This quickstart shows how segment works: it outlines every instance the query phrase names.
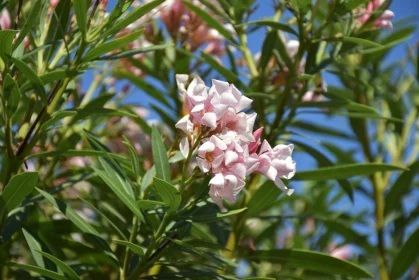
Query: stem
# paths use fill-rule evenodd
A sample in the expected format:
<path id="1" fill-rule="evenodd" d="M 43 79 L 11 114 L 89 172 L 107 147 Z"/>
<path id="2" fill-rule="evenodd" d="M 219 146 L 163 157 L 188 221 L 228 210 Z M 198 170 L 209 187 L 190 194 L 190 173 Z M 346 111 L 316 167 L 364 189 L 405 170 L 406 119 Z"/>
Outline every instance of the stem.
<path id="1" fill-rule="evenodd" d="M 124 257 L 123 266 L 121 274 L 121 280 L 125 280 L 128 273 L 129 262 L 130 252 L 129 248 L 126 248 Z M 133 219 L 133 228 L 130 235 L 129 241 L 130 243 L 134 243 L 136 236 L 138 232 L 139 224 L 138 219 L 139 218 L 135 217 Z"/>
<path id="2" fill-rule="evenodd" d="M 253 78 L 259 77 L 258 76 L 259 74 L 254 60 L 252 55 L 247 46 L 247 35 L 244 33 L 246 32 L 241 31 L 240 34 L 240 41 L 241 45 L 240 47 L 246 61 L 248 65 L 249 69 L 250 72 Z"/>
<path id="3" fill-rule="evenodd" d="M 203 135 L 202 131 L 198 136 L 193 146 L 189 151 L 188 155 L 183 166 L 182 173 L 182 177 L 180 189 L 180 193 L 183 193 L 184 189 L 185 189 L 186 183 L 187 172 L 190 162 L 193 152 L 196 149 L 200 142 L 203 136 Z"/>

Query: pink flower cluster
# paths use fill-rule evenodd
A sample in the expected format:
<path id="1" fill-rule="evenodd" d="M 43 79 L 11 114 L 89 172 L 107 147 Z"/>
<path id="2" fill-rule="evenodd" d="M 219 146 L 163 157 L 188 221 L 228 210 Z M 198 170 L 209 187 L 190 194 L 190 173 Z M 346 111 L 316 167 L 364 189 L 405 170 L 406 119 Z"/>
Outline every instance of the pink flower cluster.
<path id="1" fill-rule="evenodd" d="M 235 196 L 245 187 L 245 178 L 252 173 L 259 173 L 271 180 L 282 190 L 289 195 L 293 194 L 293 189 L 288 189 L 283 183 L 281 179 L 290 179 L 295 173 L 295 163 L 292 158 L 293 145 L 277 145 L 273 149 L 265 139 L 261 145 L 262 127 L 253 132 L 253 128 L 257 113 L 247 114 L 242 111 L 251 104 L 252 100 L 242 95 L 234 85 L 214 79 L 210 88 L 198 77 L 194 78 L 186 89 L 189 75 L 177 75 L 177 83 L 184 102 L 184 110 L 185 115 L 175 126 L 185 134 L 180 143 L 180 149 L 185 157 L 190 156 L 196 146 L 198 151 L 196 160 L 200 169 L 205 173 L 211 173 L 210 190 L 209 194 L 213 201 L 222 207 L 222 198 L 230 202 L 235 202 Z"/>
<path id="2" fill-rule="evenodd" d="M 372 13 L 376 11 L 384 2 L 386 0 L 371 0 L 367 5 L 366 9 L 361 10 L 361 11 L 364 15 L 360 18 L 360 22 L 361 24 L 365 24 L 370 18 Z M 394 14 L 391 10 L 385 10 L 379 18 L 374 22 L 373 26 L 388 29 L 392 29 L 393 27 L 391 20 L 392 19 L 393 19 L 395 15 Z"/>

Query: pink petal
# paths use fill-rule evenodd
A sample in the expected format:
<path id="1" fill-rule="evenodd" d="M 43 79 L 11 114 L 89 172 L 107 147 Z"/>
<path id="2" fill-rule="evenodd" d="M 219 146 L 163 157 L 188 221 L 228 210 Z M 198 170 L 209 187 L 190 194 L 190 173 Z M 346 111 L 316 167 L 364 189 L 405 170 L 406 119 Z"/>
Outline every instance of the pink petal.
<path id="1" fill-rule="evenodd" d="M 202 119 L 202 123 L 207 126 L 211 128 L 211 129 L 215 129 L 217 126 L 216 121 L 217 123 L 216 114 L 214 113 L 205 113 Z"/>

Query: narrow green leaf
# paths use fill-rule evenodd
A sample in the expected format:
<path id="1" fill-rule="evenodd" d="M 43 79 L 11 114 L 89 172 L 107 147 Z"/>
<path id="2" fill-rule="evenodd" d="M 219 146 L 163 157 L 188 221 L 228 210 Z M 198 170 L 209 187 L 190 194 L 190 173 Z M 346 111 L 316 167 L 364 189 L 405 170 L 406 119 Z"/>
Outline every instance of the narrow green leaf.
<path id="1" fill-rule="evenodd" d="M 151 184 L 156 174 L 156 169 L 154 164 L 151 168 L 147 171 L 143 177 L 141 184 L 141 190 L 144 192 Z"/>
<path id="2" fill-rule="evenodd" d="M 201 18 L 211 27 L 215 29 L 222 35 L 227 39 L 233 42 L 235 42 L 235 41 L 231 32 L 226 29 L 219 21 L 202 9 L 196 6 L 190 2 L 183 0 L 181 1 L 186 5 L 188 9 L 195 13 Z"/>
<path id="3" fill-rule="evenodd" d="M 273 205 L 282 193 L 282 191 L 277 187 L 275 185 L 272 181 L 267 181 L 259 187 L 256 191 L 251 197 L 247 205 L 247 210 L 248 208 L 247 215 L 250 217 L 258 216 L 259 214 Z"/>
<path id="4" fill-rule="evenodd" d="M 109 174 L 105 172 L 94 167 L 92 167 L 94 170 L 111 189 L 124 204 L 143 222 L 145 221 L 143 215 L 140 210 L 136 205 L 136 202 L 134 198 L 129 194 L 128 193 L 122 185 L 121 187 L 121 182 L 120 180 L 116 180 L 108 175 Z"/>
<path id="5" fill-rule="evenodd" d="M 397 171 L 402 170 L 408 170 L 404 167 L 395 165 L 384 164 L 368 163 L 363 164 L 352 164 L 330 167 L 319 168 L 315 170 L 301 171 L 296 173 L 292 180 L 324 180 L 343 179 L 352 177 L 357 176 L 364 176 L 372 174 L 378 172 Z"/>
<path id="6" fill-rule="evenodd" d="M 211 222 L 234 215 L 236 215 L 243 212 L 247 210 L 247 207 L 243 208 L 238 209 L 223 213 L 217 213 L 205 214 L 197 216 L 193 216 L 187 217 L 187 219 L 191 219 L 192 221 L 201 222 Z"/>
<path id="7" fill-rule="evenodd" d="M 233 83 L 238 81 L 238 77 L 233 72 L 226 68 L 222 65 L 210 55 L 202 51 L 201 50 L 201 55 L 208 64 L 212 67 L 218 72 L 226 78 L 229 82 Z"/>
<path id="8" fill-rule="evenodd" d="M 0 71 L 2 71 L 7 67 L 7 63 L 12 53 L 12 45 L 15 35 L 19 32 L 15 30 L 0 30 Z"/>
<path id="9" fill-rule="evenodd" d="M 71 206 L 67 204 L 62 201 L 55 198 L 50 194 L 49 193 L 44 191 L 37 188 L 36 188 L 39 193 L 43 196 L 51 203 L 61 212 L 72 222 L 73 222 L 75 226 L 85 233 L 89 233 L 98 236 L 100 236 L 99 232 L 92 226 L 81 217 Z"/>
<path id="10" fill-rule="evenodd" d="M 361 278 L 374 278 L 371 274 L 361 267 L 351 262 L 333 257 L 332 256 L 316 252 L 294 249 L 290 250 L 286 249 L 278 249 L 276 250 L 259 250 L 255 251 L 250 254 L 244 254 L 243 257 L 250 261 L 264 261 L 272 263 L 278 263 L 286 267 L 289 267 L 303 269 L 336 275 L 340 275 L 345 276 Z"/>
<path id="11" fill-rule="evenodd" d="M 74 280 L 79 280 L 81 279 L 73 269 L 59 259 L 47 253 L 40 251 L 38 251 L 38 253 L 47 258 L 53 262 L 67 275 L 69 279 Z"/>
<path id="12" fill-rule="evenodd" d="M 404 244 L 394 260 L 390 271 L 391 279 L 401 279 L 401 276 L 415 263 L 419 256 L 419 228 L 417 228 L 410 236 Z"/>
<path id="13" fill-rule="evenodd" d="M 139 246 L 127 241 L 119 240 L 114 240 L 112 241 L 118 244 L 122 245 L 130 249 L 131 251 L 140 256 L 144 256 L 144 252 L 142 248 Z"/>
<path id="14" fill-rule="evenodd" d="M 272 57 L 272 52 L 276 45 L 277 37 L 277 31 L 270 31 L 267 35 L 263 43 L 260 61 L 260 66 L 263 71 L 261 72 L 265 72 L 264 71 Z"/>
<path id="15" fill-rule="evenodd" d="M 48 261 L 43 258 L 39 251 L 43 251 L 47 250 L 46 246 L 42 242 L 36 235 L 30 231 L 22 227 L 22 231 L 29 247 L 36 264 L 40 267 L 43 268 L 51 270 L 56 270 L 56 267 L 51 265 Z"/>
<path id="16" fill-rule="evenodd" d="M 63 111 L 58 111 L 53 113 L 48 121 L 47 121 L 42 125 L 40 129 L 41 131 L 46 129 L 56 122 L 66 117 L 74 116 L 78 114 L 77 113 L 76 111 L 72 111 L 62 110 Z"/>
<path id="17" fill-rule="evenodd" d="M 123 37 L 100 45 L 90 50 L 83 56 L 82 61 L 85 62 L 93 60 L 98 58 L 103 55 L 124 47 L 128 44 L 137 39 L 144 33 L 144 29 L 142 29 L 129 34 L 129 35 Z"/>
<path id="18" fill-rule="evenodd" d="M 57 41 L 63 39 L 68 29 L 70 21 L 71 5 L 72 1 L 59 1 L 57 6 L 55 7 L 53 15 L 51 20 L 50 27 L 47 34 L 47 42 L 52 43 Z M 57 46 L 52 46 L 54 47 L 48 51 L 52 54 Z"/>
<path id="19" fill-rule="evenodd" d="M 242 24 L 240 25 L 257 25 L 268 26 L 277 30 L 279 30 L 293 34 L 297 36 L 298 36 L 298 33 L 288 25 L 276 21 L 270 20 L 256 20 L 258 21 L 253 21 Z"/>
<path id="20" fill-rule="evenodd" d="M 87 18 L 88 0 L 73 0 L 73 5 L 76 17 L 77 22 L 77 26 L 78 26 L 83 36 L 83 38 L 86 38 L 87 34 Z"/>
<path id="21" fill-rule="evenodd" d="M 34 272 L 41 275 L 45 276 L 52 279 L 59 280 L 67 280 L 69 279 L 65 276 L 49 270 L 36 266 L 18 263 L 12 263 L 14 262 L 10 263 L 5 264 L 8 266 L 17 268 L 25 270 L 30 272 Z"/>
<path id="22" fill-rule="evenodd" d="M 395 209 L 402 199 L 403 195 L 407 194 L 412 184 L 413 180 L 419 172 L 419 160 L 409 166 L 409 170 L 402 173 L 397 179 L 386 196 L 385 199 L 385 213 L 388 214 Z"/>
<path id="23" fill-rule="evenodd" d="M 97 58 L 97 60 L 114 60 L 129 57 L 133 57 L 134 55 L 161 50 L 165 50 L 165 49 L 173 47 L 175 45 L 169 44 L 163 44 L 161 45 L 154 45 L 147 47 L 129 50 L 130 51 L 125 51 L 110 55 Z"/>
<path id="24" fill-rule="evenodd" d="M 368 2 L 370 0 L 349 0 L 345 2 L 344 3 L 344 4 L 347 10 L 351 11 L 354 10 L 361 5 Z"/>
<path id="25" fill-rule="evenodd" d="M 75 157 L 82 156 L 80 157 L 87 156 L 103 156 L 103 152 L 95 150 L 75 150 L 71 149 L 69 150 L 61 151 L 41 152 L 36 154 L 32 154 L 25 158 L 27 160 L 37 158 L 62 157 Z M 119 161 L 127 161 L 125 157 L 118 155 L 114 154 L 110 154 L 111 157 Z"/>
<path id="26" fill-rule="evenodd" d="M 32 5 L 31 6 L 31 10 L 29 14 L 27 19 L 23 21 L 25 23 L 24 24 L 19 33 L 19 35 L 13 44 L 13 49 L 15 50 L 29 33 L 35 25 L 36 21 L 39 19 L 39 15 L 41 11 L 42 5 L 42 1 L 40 0 L 35 0 L 30 2 L 34 4 Z"/>
<path id="27" fill-rule="evenodd" d="M 340 39 L 344 42 L 354 43 L 359 45 L 363 45 L 373 47 L 381 47 L 383 46 L 379 44 L 365 39 L 353 37 L 344 36 Z"/>
<path id="28" fill-rule="evenodd" d="M 154 180 L 154 185 L 158 195 L 162 198 L 164 203 L 165 203 L 168 212 L 175 212 L 179 206 L 181 201 L 181 196 L 178 190 L 172 185 L 166 181 L 162 180 L 159 178 L 155 177 Z"/>
<path id="29" fill-rule="evenodd" d="M 0 198 L 0 202 L 7 211 L 10 211 L 19 206 L 26 196 L 32 192 L 38 180 L 38 172 L 25 172 L 16 175 L 11 179 L 4 189 L 3 193 L 1 193 Z"/>
<path id="30" fill-rule="evenodd" d="M 362 104 L 360 104 L 353 102 L 348 102 L 341 100 L 343 101 L 339 101 L 317 102 L 303 102 L 298 105 L 299 107 L 306 108 L 314 107 L 316 108 L 345 109 L 346 109 L 350 111 L 361 112 L 369 114 L 378 115 L 376 116 L 381 117 L 377 111 L 373 108 Z"/>
<path id="31" fill-rule="evenodd" d="M 30 82 L 40 98 L 45 102 L 46 102 L 46 94 L 45 89 L 41 80 L 35 72 L 24 62 L 18 59 L 12 57 L 11 60 L 15 65 L 22 73 L 25 77 Z"/>
<path id="32" fill-rule="evenodd" d="M 4 95 L 7 102 L 7 108 L 9 112 L 9 114 L 13 114 L 16 110 L 18 108 L 19 102 L 22 96 L 18 85 L 14 79 L 8 74 L 7 73 L 4 79 L 3 85 Z"/>
<path id="33" fill-rule="evenodd" d="M 140 175 L 140 165 L 137 153 L 135 149 L 130 142 L 130 141 L 127 137 L 123 136 L 124 140 L 123 143 L 127 148 L 128 149 L 131 161 L 131 165 L 135 176 L 135 181 L 136 183 Z"/>
<path id="34" fill-rule="evenodd" d="M 102 38 L 105 38 L 114 33 L 118 32 L 130 24 L 136 21 L 141 18 L 149 12 L 164 2 L 166 0 L 156 0 L 147 3 L 143 5 L 140 5 L 136 7 L 125 16 L 124 16 L 122 20 L 118 21 L 115 23 L 113 23 L 112 27 L 105 32 L 102 36 Z"/>
<path id="35" fill-rule="evenodd" d="M 152 132 L 152 152 L 156 170 L 157 177 L 165 181 L 170 182 L 171 180 L 170 169 L 170 165 L 169 165 L 167 153 L 162 138 L 159 133 L 156 127 L 154 126 L 153 125 Z"/>
<path id="36" fill-rule="evenodd" d="M 154 208 L 156 206 L 164 206 L 165 204 L 164 202 L 151 200 L 138 200 L 137 203 L 138 207 L 145 211 Z"/>
<path id="37" fill-rule="evenodd" d="M 277 98 L 272 94 L 270 94 L 258 92 L 252 92 L 248 93 L 244 93 L 246 94 L 244 95 L 250 98 L 260 98 L 272 100 L 274 100 Z"/>

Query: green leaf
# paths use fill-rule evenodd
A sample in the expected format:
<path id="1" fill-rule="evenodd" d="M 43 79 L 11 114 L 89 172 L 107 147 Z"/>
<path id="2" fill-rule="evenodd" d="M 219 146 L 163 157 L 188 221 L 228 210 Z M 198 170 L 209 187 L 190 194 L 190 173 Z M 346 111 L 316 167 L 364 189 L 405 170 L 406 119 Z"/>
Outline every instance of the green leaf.
<path id="1" fill-rule="evenodd" d="M 373 108 L 366 105 L 361 104 L 353 102 L 349 102 L 341 100 L 337 101 L 338 100 L 332 100 L 334 101 L 322 102 L 303 102 L 298 105 L 299 107 L 304 108 L 312 108 L 310 107 L 319 108 L 340 109 L 346 109 L 350 111 L 360 112 L 364 112 L 364 113 L 376 115 L 379 117 L 381 117 L 377 111 Z"/>
<path id="2" fill-rule="evenodd" d="M 141 187 L 142 191 L 145 191 L 152 182 L 154 177 L 155 177 L 156 173 L 155 165 L 153 165 L 152 168 L 151 168 L 147 171 L 143 177 L 141 184 Z"/>
<path id="3" fill-rule="evenodd" d="M 221 23 L 207 12 L 196 6 L 190 2 L 183 0 L 181 1 L 186 5 L 188 9 L 195 13 L 202 19 L 211 27 L 215 29 L 222 35 L 227 39 L 233 42 L 235 42 L 235 41 L 231 32 L 226 29 L 225 28 Z"/>
<path id="4" fill-rule="evenodd" d="M 59 259 L 47 253 L 40 251 L 38 251 L 38 253 L 47 258 L 53 262 L 67 275 L 69 279 L 74 280 L 79 280 L 81 279 L 73 269 Z"/>
<path id="5" fill-rule="evenodd" d="M 319 168 L 315 170 L 301 171 L 296 173 L 292 180 L 324 180 L 343 179 L 358 176 L 364 176 L 372 174 L 377 172 L 381 172 L 403 170 L 408 170 L 404 167 L 395 165 L 386 164 L 368 163 L 363 164 L 352 164 L 330 167 Z"/>
<path id="6" fill-rule="evenodd" d="M 154 125 L 152 131 L 152 152 L 155 165 L 156 171 L 157 176 L 156 177 L 168 182 L 172 181 L 171 180 L 170 169 L 170 165 L 169 165 L 167 153 L 162 138 L 157 129 Z"/>
<path id="7" fill-rule="evenodd" d="M 124 204 L 143 222 L 145 221 L 143 215 L 140 210 L 136 205 L 136 202 L 134 198 L 126 191 L 124 186 L 122 185 L 124 181 L 114 177 L 115 176 L 119 177 L 115 171 L 113 174 L 108 174 L 108 173 L 98 169 L 94 167 L 92 167 L 94 170 L 111 189 Z"/>
<path id="8" fill-rule="evenodd" d="M 277 39 L 277 31 L 270 31 L 267 35 L 263 43 L 260 61 L 260 66 L 263 71 L 264 71 L 272 57 L 272 53 L 274 48 L 275 48 Z"/>
<path id="9" fill-rule="evenodd" d="M 98 214 L 105 220 L 114 228 L 115 232 L 117 232 L 120 236 L 122 238 L 125 240 L 127 240 L 127 238 L 123 232 L 122 232 L 118 226 L 117 226 L 104 214 L 92 204 L 86 200 L 80 197 L 78 198 L 81 200 L 92 208 Z"/>
<path id="10" fill-rule="evenodd" d="M 134 55 L 151 52 L 159 50 L 164 50 L 168 48 L 170 48 L 174 46 L 173 44 L 164 44 L 160 45 L 154 45 L 147 47 L 129 50 L 130 51 L 125 51 L 110 55 L 97 58 L 97 60 L 114 60 L 129 57 L 133 57 Z"/>
<path id="11" fill-rule="evenodd" d="M 61 212 L 78 228 L 83 232 L 85 233 L 89 233 L 98 236 L 100 236 L 99 232 L 91 225 L 82 218 L 71 206 L 67 204 L 62 201 L 55 198 L 50 194 L 40 189 L 36 188 L 39 193 L 43 196 L 51 203 Z"/>
<path id="12" fill-rule="evenodd" d="M 100 37 L 105 38 L 114 33 L 118 32 L 130 24 L 136 21 L 141 18 L 149 12 L 164 2 L 166 0 L 156 0 L 147 3 L 143 5 L 140 5 L 136 7 L 119 21 L 115 23 L 113 23 L 112 27 L 104 33 L 104 34 Z"/>
<path id="13" fill-rule="evenodd" d="M 249 93 L 245 93 L 245 97 L 246 96 L 250 98 L 259 98 L 263 99 L 274 100 L 276 99 L 275 95 L 271 94 L 264 93 L 258 92 L 251 92 Z"/>
<path id="14" fill-rule="evenodd" d="M 419 160 L 409 166 L 409 170 L 402 173 L 397 179 L 386 196 L 385 199 L 385 213 L 388 214 L 395 209 L 402 199 L 403 195 L 407 194 L 411 187 L 413 180 L 419 172 Z"/>
<path id="15" fill-rule="evenodd" d="M 72 10 L 71 7 L 71 1 L 59 1 L 57 6 L 55 7 L 54 11 L 48 31 L 46 41 L 50 43 L 54 43 L 59 40 L 63 39 L 68 29 L 70 21 L 70 14 Z M 52 53 L 56 46 L 55 46 L 48 52 Z"/>
<path id="16" fill-rule="evenodd" d="M 15 30 L 0 30 L 0 71 L 2 71 L 7 67 L 7 63 L 9 59 L 9 57 L 12 53 L 12 45 L 15 35 L 19 32 Z"/>
<path id="17" fill-rule="evenodd" d="M 47 121 L 42 125 L 40 129 L 41 131 L 46 129 L 56 122 L 66 117 L 74 116 L 78 114 L 77 113 L 76 111 L 72 111 L 62 110 L 63 111 L 58 111 L 53 113 L 48 121 Z"/>
<path id="18" fill-rule="evenodd" d="M 164 206 L 165 204 L 164 202 L 151 200 L 138 200 L 137 203 L 138 207 L 145 211 L 154 208 L 156 206 Z"/>
<path id="19" fill-rule="evenodd" d="M 104 54 L 106 54 L 118 49 L 125 47 L 130 43 L 135 40 L 139 38 L 144 32 L 144 29 L 143 29 L 132 33 L 119 39 L 104 43 L 90 50 L 83 56 L 82 61 L 85 62 L 93 60 L 98 58 Z"/>
<path id="20" fill-rule="evenodd" d="M 23 21 L 24 24 L 19 33 L 19 35 L 13 44 L 13 49 L 15 50 L 29 33 L 34 27 L 36 22 L 39 18 L 39 15 L 41 11 L 42 5 L 42 1 L 40 0 L 35 0 L 30 2 L 35 4 L 31 5 L 31 10 L 28 16 L 28 18 Z"/>
<path id="21" fill-rule="evenodd" d="M 14 263 L 13 262 L 5 264 L 8 266 L 17 268 L 36 273 L 47 277 L 52 279 L 59 280 L 67 280 L 69 279 L 65 276 L 49 270 L 36 266 L 18 263 Z"/>
<path id="22" fill-rule="evenodd" d="M 51 265 L 48 261 L 43 258 L 43 256 L 38 252 L 47 250 L 46 246 L 42 242 L 36 235 L 30 231 L 22 227 L 22 231 L 30 249 L 36 264 L 40 267 L 52 270 L 56 270 L 56 267 Z"/>
<path id="23" fill-rule="evenodd" d="M 4 79 L 3 85 L 4 95 L 7 102 L 7 108 L 9 112 L 9 114 L 13 114 L 16 110 L 18 108 L 19 102 L 22 96 L 18 85 L 14 79 L 8 74 L 7 73 Z"/>
<path id="24" fill-rule="evenodd" d="M 22 73 L 25 77 L 32 85 L 34 89 L 37 93 L 40 98 L 46 103 L 46 94 L 45 89 L 41 80 L 35 72 L 24 62 L 18 59 L 12 57 L 11 60 L 15 65 Z"/>
<path id="25" fill-rule="evenodd" d="M 130 249 L 131 251 L 140 256 L 144 256 L 144 252 L 142 248 L 139 246 L 127 241 L 119 240 L 114 240 L 112 241 L 118 244 L 122 245 Z"/>
<path id="26" fill-rule="evenodd" d="M 419 228 L 417 228 L 410 236 L 404 244 L 394 260 L 390 271 L 391 279 L 401 279 L 401 276 L 415 263 L 419 256 Z"/>
<path id="27" fill-rule="evenodd" d="M 219 219 L 225 218 L 234 215 L 236 215 L 243 212 L 247 210 L 247 207 L 243 208 L 238 209 L 223 213 L 215 213 L 205 214 L 197 216 L 190 216 L 185 218 L 187 219 L 191 219 L 192 221 L 201 222 L 205 222 L 207 223 L 215 221 Z"/>
<path id="28" fill-rule="evenodd" d="M 69 149 L 71 150 L 57 151 L 45 152 L 41 152 L 36 154 L 32 154 L 25 158 L 27 160 L 37 158 L 61 157 L 75 157 L 82 156 L 80 157 L 87 156 L 103 156 L 103 152 L 95 150 L 77 150 Z M 114 154 L 109 154 L 111 157 L 117 160 L 122 161 L 126 161 L 126 158 L 122 156 Z"/>
<path id="29" fill-rule="evenodd" d="M 76 17 L 77 23 L 78 28 L 79 26 L 80 31 L 82 34 L 84 39 L 86 39 L 87 33 L 87 18 L 88 0 L 73 0 L 73 5 Z"/>
<path id="30" fill-rule="evenodd" d="M 250 25 L 252 24 L 257 25 L 268 26 L 274 29 L 279 30 L 293 34 L 297 36 L 298 36 L 298 33 L 288 25 L 276 21 L 270 20 L 256 20 L 258 21 L 254 21 L 248 22 L 240 25 L 238 26 L 245 25 Z"/>
<path id="31" fill-rule="evenodd" d="M 154 185 L 158 195 L 161 197 L 166 206 L 168 212 L 175 212 L 179 206 L 181 201 L 181 196 L 178 190 L 172 185 L 168 182 L 160 179 L 160 178 L 155 177 L 154 180 Z"/>
<path id="32" fill-rule="evenodd" d="M 368 2 L 370 0 L 349 0 L 345 2 L 344 3 L 344 4 L 346 8 L 346 9 L 351 11 L 355 9 L 361 5 Z"/>
<path id="33" fill-rule="evenodd" d="M 278 198 L 283 192 L 277 187 L 275 185 L 272 181 L 267 181 L 261 185 L 251 197 L 247 205 L 247 215 L 250 217 L 258 216 L 260 213 L 269 208 L 276 202 Z"/>
<path id="34" fill-rule="evenodd" d="M 363 45 L 373 47 L 381 47 L 383 46 L 379 44 L 365 39 L 353 37 L 344 36 L 340 39 L 344 42 L 354 43 L 359 45 Z"/>
<path id="35" fill-rule="evenodd" d="M 32 192 L 38 180 L 38 172 L 26 172 L 15 175 L 11 179 L 4 189 L 0 196 L 0 209 L 3 208 L 8 211 L 10 211 L 19 206 L 26 196 Z"/>
<path id="36" fill-rule="evenodd" d="M 222 65 L 215 59 L 210 55 L 206 53 L 203 51 L 201 51 L 201 55 L 204 59 L 210 66 L 226 78 L 229 82 L 233 83 L 238 81 L 238 77 L 233 72 L 226 68 Z"/>
<path id="37" fill-rule="evenodd" d="M 123 143 L 127 148 L 128 149 L 131 161 L 131 165 L 135 176 L 135 182 L 137 182 L 137 181 L 140 176 L 140 164 L 137 153 L 135 149 L 132 145 L 130 141 L 127 137 L 123 136 L 124 140 Z"/>
<path id="38" fill-rule="evenodd" d="M 361 267 L 348 261 L 332 257 L 332 256 L 316 252 L 296 249 L 289 250 L 287 249 L 279 249 L 275 250 L 259 250 L 255 251 L 250 254 L 244 254 L 243 257 L 250 261 L 264 261 L 272 263 L 277 263 L 287 267 L 310 270 L 329 274 L 361 278 L 374 278 L 371 274 Z"/>

